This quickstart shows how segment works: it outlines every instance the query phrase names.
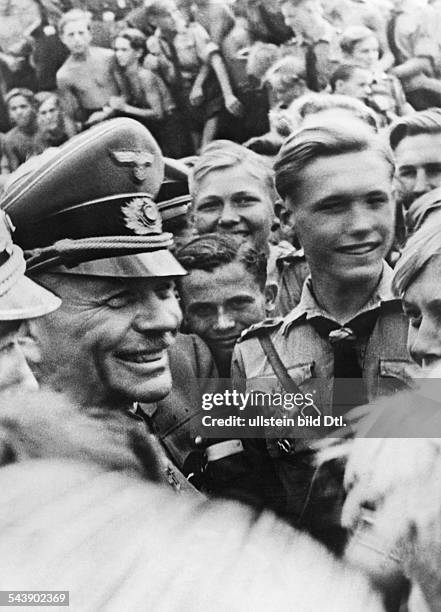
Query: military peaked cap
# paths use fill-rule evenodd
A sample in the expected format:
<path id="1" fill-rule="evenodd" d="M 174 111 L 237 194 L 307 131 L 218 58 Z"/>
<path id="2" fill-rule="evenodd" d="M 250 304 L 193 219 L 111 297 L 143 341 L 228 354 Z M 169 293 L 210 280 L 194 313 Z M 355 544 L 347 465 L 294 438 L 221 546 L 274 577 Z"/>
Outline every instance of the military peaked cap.
<path id="1" fill-rule="evenodd" d="M 103 123 L 69 140 L 65 145 L 32 159 L 21 167 L 7 187 L 0 204 L 8 214 L 16 227 L 15 240 L 26 252 L 28 273 L 55 269 L 65 273 L 104 276 L 169 276 L 184 275 L 184 271 L 168 250 L 174 244 L 172 235 L 162 231 L 161 217 L 154 200 L 162 184 L 164 175 L 164 162 L 158 145 L 148 130 L 137 121 L 126 118 L 118 118 Z"/>

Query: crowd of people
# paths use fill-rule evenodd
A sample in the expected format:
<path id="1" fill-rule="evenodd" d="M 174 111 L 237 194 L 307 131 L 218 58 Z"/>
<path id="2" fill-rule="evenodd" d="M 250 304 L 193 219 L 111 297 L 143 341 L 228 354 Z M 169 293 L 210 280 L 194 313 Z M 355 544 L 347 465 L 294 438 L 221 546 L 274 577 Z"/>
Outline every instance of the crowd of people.
<path id="1" fill-rule="evenodd" d="M 113 116 L 135 117 L 152 131 L 166 157 L 181 158 L 196 154 L 212 140 L 226 138 L 271 155 L 281 144 L 271 146 L 263 136 L 272 132 L 284 136 L 299 123 L 299 110 L 313 92 L 348 96 L 369 106 L 374 123 L 383 128 L 397 117 L 440 104 L 441 96 L 439 85 L 439 6 L 435 0 L 399 0 L 390 2 L 347 0 L 306 1 L 242 0 L 220 2 L 212 0 L 160 0 L 141 3 L 134 0 L 87 2 L 18 0 L 1 8 L 0 41 L 0 123 L 2 155 L 1 174 L 9 174 L 31 156 L 69 140 L 74 134 Z"/>
<path id="2" fill-rule="evenodd" d="M 436 0 L 105 0 L 13 0 L 0 6 L 0 484 L 0 591 L 70 591 L 70 607 L 77 612 L 163 610 L 278 610 L 285 606 L 303 612 L 435 612 L 441 609 L 441 430 L 440 390 L 441 366 L 441 30 L 441 4 Z M 237 423 L 244 406 L 227 401 L 231 394 L 244 398 L 261 394 L 254 413 L 271 424 L 244 431 L 235 426 L 206 429 L 204 418 Z"/>

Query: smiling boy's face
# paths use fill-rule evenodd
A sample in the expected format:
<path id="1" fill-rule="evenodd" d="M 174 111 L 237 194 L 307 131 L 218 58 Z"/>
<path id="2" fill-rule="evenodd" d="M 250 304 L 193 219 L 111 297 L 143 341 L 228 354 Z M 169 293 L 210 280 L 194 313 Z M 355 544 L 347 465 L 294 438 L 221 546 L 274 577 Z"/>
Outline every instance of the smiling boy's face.
<path id="1" fill-rule="evenodd" d="M 181 288 L 180 293 L 188 330 L 200 336 L 209 346 L 220 370 L 228 371 L 234 346 L 242 331 L 265 318 L 267 301 L 264 292 L 250 273 L 241 262 L 233 262 L 219 267 L 211 272 L 196 269 L 191 271 L 187 277 L 183 277 L 180 282 Z"/>
<path id="2" fill-rule="evenodd" d="M 378 152 L 367 150 L 317 158 L 302 170 L 298 188 L 292 198 L 288 197 L 286 203 L 291 208 L 295 231 L 303 248 L 314 279 L 314 272 L 324 273 L 338 282 L 368 281 L 381 273 L 383 261 L 391 245 L 394 226 L 394 208 L 392 202 L 390 168 Z"/>
<path id="3" fill-rule="evenodd" d="M 257 250 L 267 251 L 269 238 L 274 220 L 274 205 L 269 188 L 263 178 L 259 179 L 254 172 L 249 169 L 246 164 L 240 164 L 233 167 L 218 169 L 209 172 L 199 181 L 194 195 L 193 212 L 193 219 L 197 232 L 201 235 L 213 232 L 229 234 L 241 237 Z"/>

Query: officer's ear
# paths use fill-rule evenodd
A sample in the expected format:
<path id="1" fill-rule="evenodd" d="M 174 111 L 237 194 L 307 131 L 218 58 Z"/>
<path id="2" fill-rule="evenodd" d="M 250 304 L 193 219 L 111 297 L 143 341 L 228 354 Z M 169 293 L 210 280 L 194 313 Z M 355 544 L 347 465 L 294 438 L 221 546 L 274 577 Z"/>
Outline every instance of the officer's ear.
<path id="1" fill-rule="evenodd" d="M 187 213 L 187 220 L 190 228 L 192 228 L 195 232 L 195 234 L 197 234 L 196 229 L 195 216 L 195 211 L 194 206 L 191 206 L 191 207 Z"/>
<path id="2" fill-rule="evenodd" d="M 264 292 L 265 298 L 265 309 L 267 315 L 271 315 L 275 308 L 278 294 L 278 286 L 277 282 L 273 281 L 268 281 L 265 286 Z"/>

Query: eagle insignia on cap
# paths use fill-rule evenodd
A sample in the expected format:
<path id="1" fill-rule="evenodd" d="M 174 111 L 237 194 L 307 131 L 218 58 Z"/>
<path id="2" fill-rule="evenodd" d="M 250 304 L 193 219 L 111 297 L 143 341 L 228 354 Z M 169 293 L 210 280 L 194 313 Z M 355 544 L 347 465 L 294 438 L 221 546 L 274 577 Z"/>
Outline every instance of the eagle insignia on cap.
<path id="1" fill-rule="evenodd" d="M 121 150 L 117 151 L 111 151 L 111 154 L 114 159 L 119 165 L 133 167 L 133 174 L 136 181 L 141 183 L 148 177 L 148 169 L 152 166 L 154 159 L 154 154 L 146 150 L 140 150 L 136 151 L 132 150 Z"/>
<path id="2" fill-rule="evenodd" d="M 126 227 L 131 230 L 137 235 L 158 234 L 162 232 L 162 224 L 160 214 L 154 202 L 149 197 L 138 197 L 129 201 L 121 210 L 124 216 Z"/>

